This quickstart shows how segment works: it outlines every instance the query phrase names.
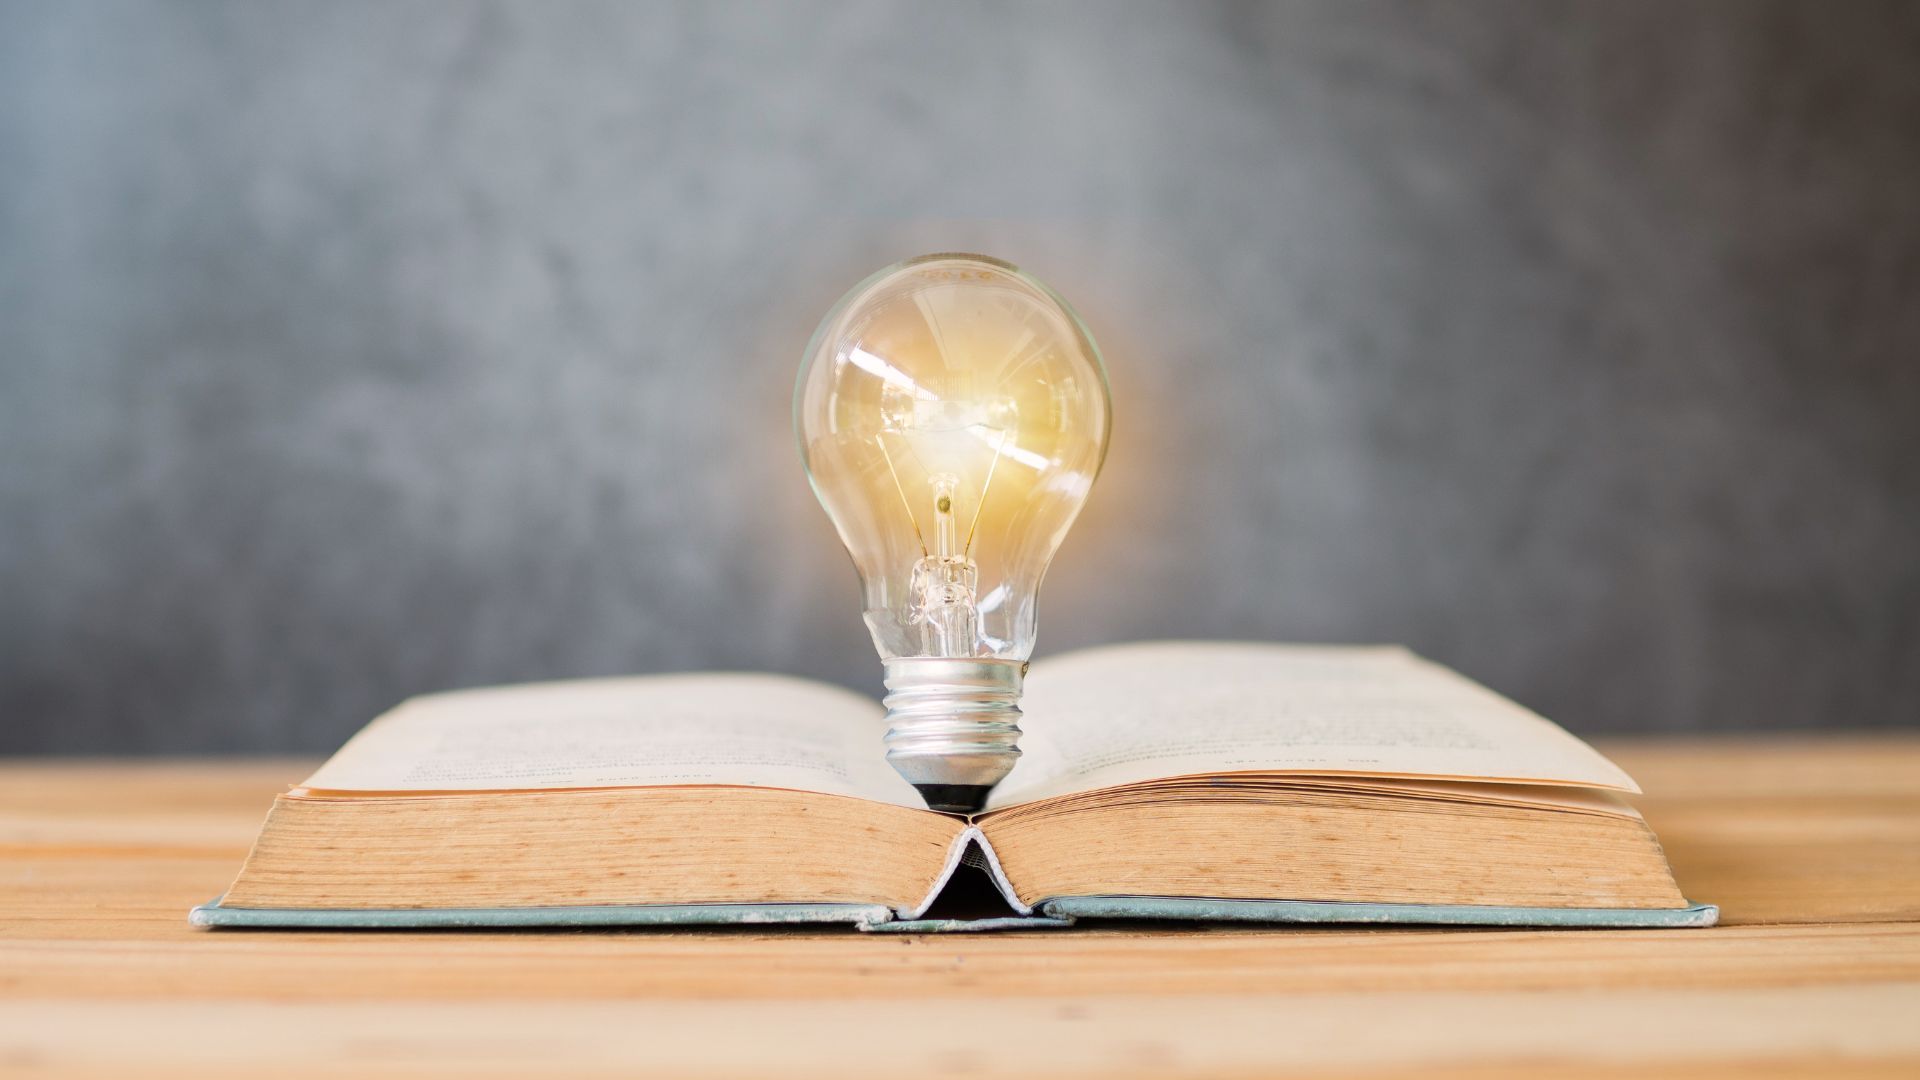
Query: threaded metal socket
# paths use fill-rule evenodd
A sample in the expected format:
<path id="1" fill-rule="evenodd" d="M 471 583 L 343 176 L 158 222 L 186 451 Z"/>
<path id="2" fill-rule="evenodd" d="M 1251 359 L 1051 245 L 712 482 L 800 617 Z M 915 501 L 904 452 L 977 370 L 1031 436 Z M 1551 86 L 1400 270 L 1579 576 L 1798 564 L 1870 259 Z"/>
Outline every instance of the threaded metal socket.
<path id="1" fill-rule="evenodd" d="M 1020 696 L 1027 665 L 1024 661 L 968 658 L 904 658 L 885 661 L 888 762 L 923 794 L 934 809 L 965 813 L 976 811 L 988 792 L 1012 769 L 1019 755 Z"/>

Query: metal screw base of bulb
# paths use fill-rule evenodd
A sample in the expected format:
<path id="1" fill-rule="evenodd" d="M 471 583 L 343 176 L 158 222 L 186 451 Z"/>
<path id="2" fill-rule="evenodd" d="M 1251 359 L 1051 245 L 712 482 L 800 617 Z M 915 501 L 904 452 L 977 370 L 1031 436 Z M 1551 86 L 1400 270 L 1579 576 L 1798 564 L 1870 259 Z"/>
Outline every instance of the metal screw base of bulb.
<path id="1" fill-rule="evenodd" d="M 967 658 L 904 658 L 885 661 L 888 762 L 923 795 L 931 809 L 955 813 L 977 813 L 991 789 L 1012 769 L 1019 755 L 1019 703 L 1026 666 L 1023 661 Z"/>

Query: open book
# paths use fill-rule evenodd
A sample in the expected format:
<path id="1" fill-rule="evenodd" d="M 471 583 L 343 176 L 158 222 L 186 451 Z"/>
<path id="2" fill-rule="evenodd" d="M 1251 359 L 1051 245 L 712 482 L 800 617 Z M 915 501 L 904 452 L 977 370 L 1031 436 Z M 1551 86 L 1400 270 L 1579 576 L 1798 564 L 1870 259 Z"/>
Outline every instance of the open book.
<path id="1" fill-rule="evenodd" d="M 1090 649 L 1034 664 L 1026 683 L 1023 758 L 974 819 L 931 812 L 882 757 L 880 709 L 867 697 L 815 682 L 757 674 L 699 674 L 577 681 L 446 693 L 410 700 L 371 723 L 301 786 L 277 798 L 252 852 L 226 896 L 193 912 L 200 925 L 305 926 L 552 925 L 843 921 L 871 930 L 1060 925 L 1095 917 L 1637 926 L 1710 926 L 1716 912 L 1682 898 L 1652 831 L 1618 793 L 1638 790 L 1619 768 L 1553 723 L 1402 648 L 1164 643 Z"/>

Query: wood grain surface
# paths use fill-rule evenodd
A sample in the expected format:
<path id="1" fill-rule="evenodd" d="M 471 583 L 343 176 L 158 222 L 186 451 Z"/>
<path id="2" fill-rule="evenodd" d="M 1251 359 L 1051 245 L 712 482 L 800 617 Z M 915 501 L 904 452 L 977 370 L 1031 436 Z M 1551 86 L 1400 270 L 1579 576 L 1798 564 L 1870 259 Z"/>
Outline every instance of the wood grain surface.
<path id="1" fill-rule="evenodd" d="M 1055 933 L 891 937 L 833 930 L 560 932 L 212 932 L 188 928 L 184 912 L 226 886 L 275 792 L 305 776 L 309 761 L 0 762 L 0 1075 L 221 1077 L 324 1068 L 366 1076 L 770 1076 L 1337 1076 L 1920 1075 L 1920 736 L 1615 743 L 1606 747 L 1648 790 L 1642 804 L 1690 898 L 1722 905 L 1724 926 L 1706 931 L 1551 931 L 1105 926 Z"/>

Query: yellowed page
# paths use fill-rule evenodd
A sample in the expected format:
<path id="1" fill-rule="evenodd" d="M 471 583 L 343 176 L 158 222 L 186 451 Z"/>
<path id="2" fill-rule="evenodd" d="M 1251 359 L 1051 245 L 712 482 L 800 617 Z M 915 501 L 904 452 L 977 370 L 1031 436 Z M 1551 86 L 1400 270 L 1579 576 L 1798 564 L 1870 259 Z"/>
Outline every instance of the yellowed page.
<path id="1" fill-rule="evenodd" d="M 1642 816 L 1638 810 L 1613 791 L 1581 786 L 1557 785 L 1532 785 L 1443 780 L 1424 780 L 1393 778 L 1355 778 L 1356 782 L 1371 788 L 1413 794 L 1428 794 L 1489 804 L 1500 804 L 1568 810 L 1642 820 Z"/>
<path id="2" fill-rule="evenodd" d="M 1195 642 L 1138 644 L 1082 651 L 1037 663 L 1029 674 L 1023 701 L 1023 760 L 993 794 L 989 809 L 1114 785 L 1183 775 L 1245 772 L 1375 776 L 1572 785 L 1637 792 L 1633 780 L 1596 751 L 1549 721 L 1449 670 L 1397 647 L 1308 646 Z"/>
<path id="3" fill-rule="evenodd" d="M 411 699 L 375 720 L 305 782 L 308 789 L 353 792 L 470 791 L 676 785 L 727 785 L 808 790 L 923 808 L 919 795 L 884 762 L 882 712 L 874 702 L 850 691 L 795 678 L 754 674 L 687 674 L 558 682 L 442 693 Z"/>

